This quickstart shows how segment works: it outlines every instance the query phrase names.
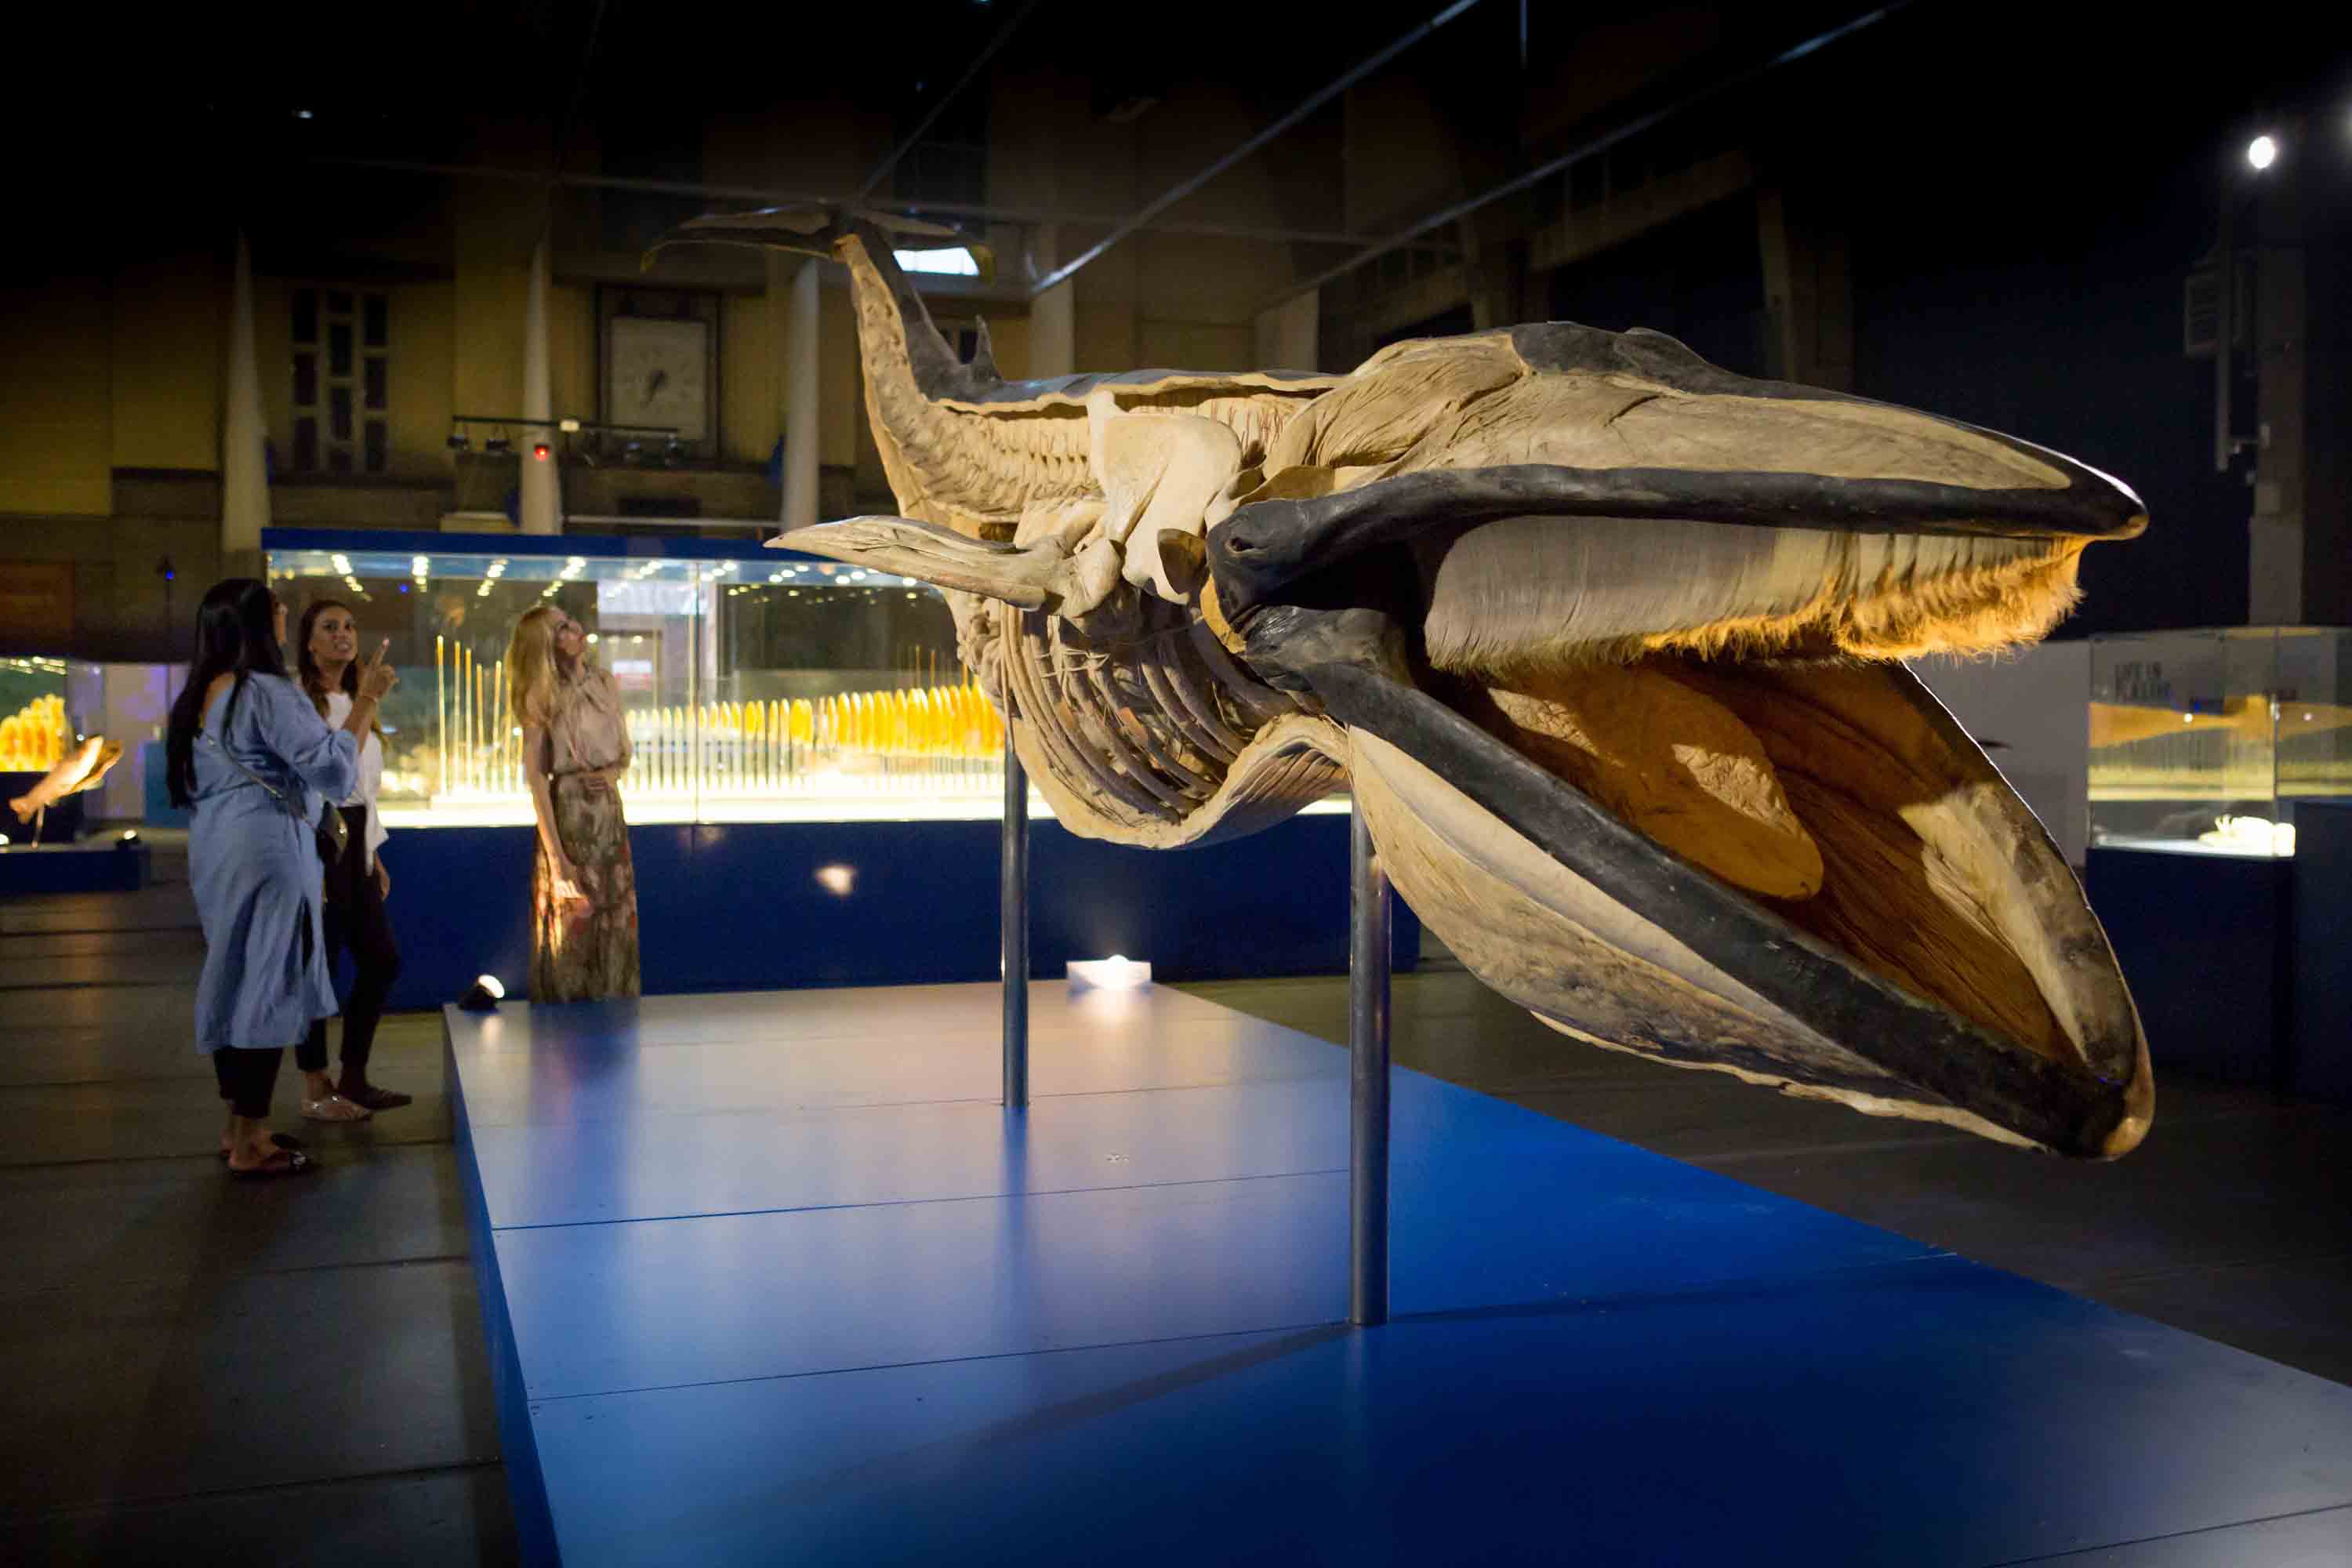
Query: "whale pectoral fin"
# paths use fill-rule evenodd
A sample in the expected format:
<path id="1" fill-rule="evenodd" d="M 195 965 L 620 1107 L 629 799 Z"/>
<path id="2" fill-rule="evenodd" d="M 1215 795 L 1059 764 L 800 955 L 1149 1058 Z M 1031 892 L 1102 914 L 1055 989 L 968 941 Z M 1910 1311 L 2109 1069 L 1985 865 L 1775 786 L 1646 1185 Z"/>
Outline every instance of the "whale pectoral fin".
<path id="1" fill-rule="evenodd" d="M 1026 609 L 1047 608 L 1059 599 L 1055 579 L 1066 562 L 1057 544 L 1046 540 L 1024 547 L 973 540 L 943 526 L 900 517 L 866 516 L 823 523 L 784 533 L 769 542 L 769 547 L 805 552 L 862 567 L 916 579 L 944 588 L 980 595 Z"/>

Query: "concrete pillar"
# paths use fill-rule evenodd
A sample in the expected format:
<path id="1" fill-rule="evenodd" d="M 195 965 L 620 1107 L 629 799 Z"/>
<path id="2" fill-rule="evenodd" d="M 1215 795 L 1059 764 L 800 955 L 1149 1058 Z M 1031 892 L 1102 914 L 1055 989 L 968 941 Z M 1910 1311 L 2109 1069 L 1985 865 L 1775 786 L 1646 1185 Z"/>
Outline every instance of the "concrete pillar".
<path id="1" fill-rule="evenodd" d="M 2252 328 L 2247 338 L 2256 384 L 2255 407 L 2238 411 L 2233 423 L 2239 436 L 2254 437 L 2248 618 L 2251 624 L 2344 625 L 2352 620 L 2352 493 L 2347 493 L 2343 431 L 2352 412 L 2351 284 L 2340 265 L 2312 266 L 2309 258 L 2341 257 L 2352 230 L 2344 210 L 2352 198 L 2352 175 L 2314 139 L 2326 125 L 2316 118 L 2293 122 L 2285 131 L 2286 150 L 2277 165 L 2255 177 L 2252 216 L 2240 233 L 2241 258 L 2251 249 L 2254 276 Z"/>
<path id="2" fill-rule="evenodd" d="M 257 365 L 253 279 L 247 241 L 241 231 L 236 243 L 220 461 L 222 479 L 221 549 L 226 572 L 257 571 L 262 530 L 269 523 L 269 509 L 264 447 L 266 430 Z"/>
<path id="3" fill-rule="evenodd" d="M 552 418 L 548 311 L 550 259 L 548 240 L 542 237 L 533 251 L 529 279 L 525 319 L 522 416 L 532 421 Z M 520 527 L 524 533 L 554 534 L 562 532 L 559 470 L 553 453 L 557 445 L 551 426 L 527 426 L 520 437 Z M 551 457 L 543 460 L 534 457 L 533 447 L 541 442 L 549 445 Z"/>
<path id="4" fill-rule="evenodd" d="M 783 346 L 784 444 L 781 521 L 785 529 L 807 527 L 819 521 L 820 395 L 819 391 L 822 338 L 819 279 L 821 261 L 810 257 L 802 260 L 791 277 Z M 778 279 L 788 265 L 782 258 L 771 258 L 771 300 L 776 300 Z"/>
<path id="5" fill-rule="evenodd" d="M 1255 353 L 1251 364 L 1256 369 L 1309 371 L 1318 370 L 1319 289 L 1261 312 L 1255 317 Z"/>
<path id="6" fill-rule="evenodd" d="M 1773 378 L 1836 390 L 1852 390 L 1853 372 L 1853 291 L 1846 235 L 1808 204 L 1800 204 L 1778 185 L 1758 190 L 1758 219 L 1767 312 L 1766 374 Z"/>
<path id="7" fill-rule="evenodd" d="M 1028 378 L 1039 380 L 1075 374 L 1074 278 L 1031 300 Z M 1039 226 L 1030 248 L 1034 276 L 1042 276 L 1059 265 L 1057 226 L 1046 225 Z"/>

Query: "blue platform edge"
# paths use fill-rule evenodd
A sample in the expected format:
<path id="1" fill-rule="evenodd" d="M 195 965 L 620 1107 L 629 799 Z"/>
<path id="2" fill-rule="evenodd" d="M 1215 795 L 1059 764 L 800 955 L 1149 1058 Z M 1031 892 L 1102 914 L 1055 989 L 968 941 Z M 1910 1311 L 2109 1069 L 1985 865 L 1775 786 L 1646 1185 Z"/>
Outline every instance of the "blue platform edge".
<path id="1" fill-rule="evenodd" d="M 152 879 L 152 854 L 146 844 L 126 844 L 111 837 L 74 843 L 0 846 L 0 899 L 55 894 L 130 891 L 147 886 Z"/>
<path id="2" fill-rule="evenodd" d="M 1397 1073 L 1391 1324 L 1346 1330 L 1346 1053 L 1176 993 L 1122 1024 L 1034 991 L 1035 1106 L 1018 1118 L 990 1103 L 989 988 L 822 996 L 733 997 L 444 1014 L 461 1152 L 511 1481 L 532 1562 L 1896 1563 L 1975 1568 L 2116 1547 L 2100 1563 L 2254 1566 L 2352 1553 L 2352 1391 L 1411 1072 Z"/>

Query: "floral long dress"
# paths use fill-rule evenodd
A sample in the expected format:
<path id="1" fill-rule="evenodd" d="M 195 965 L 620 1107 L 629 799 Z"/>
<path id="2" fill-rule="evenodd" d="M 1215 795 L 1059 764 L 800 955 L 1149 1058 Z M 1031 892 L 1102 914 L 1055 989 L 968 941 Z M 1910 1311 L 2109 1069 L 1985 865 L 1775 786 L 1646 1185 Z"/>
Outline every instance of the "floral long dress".
<path id="1" fill-rule="evenodd" d="M 590 770 L 626 763 L 631 755 L 616 689 L 609 673 L 584 661 L 572 679 L 559 680 L 541 765 L 549 769 L 557 837 L 580 873 L 587 902 L 560 903 L 553 896 L 554 871 L 542 839 L 535 836 L 530 997 L 535 1002 L 562 1002 L 640 994 L 638 917 L 633 862 L 619 785 L 591 791 L 585 775 Z"/>

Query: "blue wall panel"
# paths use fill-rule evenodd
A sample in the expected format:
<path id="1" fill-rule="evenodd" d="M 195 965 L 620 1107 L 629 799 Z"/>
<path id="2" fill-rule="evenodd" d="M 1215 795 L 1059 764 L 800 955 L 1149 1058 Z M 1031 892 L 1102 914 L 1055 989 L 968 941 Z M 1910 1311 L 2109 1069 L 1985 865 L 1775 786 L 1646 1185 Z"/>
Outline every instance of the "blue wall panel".
<path id="1" fill-rule="evenodd" d="M 998 823 L 962 821 L 826 824 L 656 825 L 634 827 L 644 986 L 648 993 L 989 980 L 997 976 Z M 1077 837 L 1049 820 L 1032 825 L 1032 958 L 1034 975 L 1057 978 L 1069 960 L 1118 953 L 1151 962 L 1158 979 L 1184 980 L 1345 971 L 1347 948 L 1349 817 L 1304 816 L 1240 842 L 1174 852 L 1131 849 Z M 429 1007 L 458 996 L 479 973 L 497 973 L 515 995 L 528 988 L 531 830 L 453 827 L 395 833 L 383 852 L 395 881 L 390 909 L 404 959 L 394 1007 Z M 1418 923 L 1397 904 L 1397 966 L 1409 969 L 1419 952 Z M 851 870 L 849 891 L 835 895 L 815 879 L 829 865 Z"/>
<path id="2" fill-rule="evenodd" d="M 2142 1018 L 2154 1064 L 2229 1081 L 2270 1084 L 2278 1079 L 2288 1007 L 2294 860 L 2095 847 L 2088 852 L 2084 883 L 2089 900 L 2108 934 Z"/>
<path id="3" fill-rule="evenodd" d="M 2285 1087 L 2292 1092 L 2352 1101 L 2352 802 L 2305 800 L 2296 805 L 2297 851 L 2294 874 L 2294 981 L 2291 1022 L 2284 1065 Z"/>

